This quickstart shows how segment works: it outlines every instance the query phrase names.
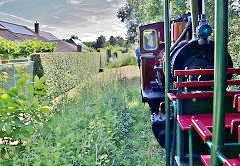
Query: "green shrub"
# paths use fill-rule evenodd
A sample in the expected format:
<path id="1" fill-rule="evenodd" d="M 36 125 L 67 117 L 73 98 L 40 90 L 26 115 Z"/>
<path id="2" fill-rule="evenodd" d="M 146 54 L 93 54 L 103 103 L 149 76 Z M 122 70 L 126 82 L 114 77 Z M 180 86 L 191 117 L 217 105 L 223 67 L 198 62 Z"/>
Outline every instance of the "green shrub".
<path id="1" fill-rule="evenodd" d="M 102 53 L 90 52 L 80 52 L 78 53 L 50 53 L 36 54 L 32 55 L 32 59 L 35 61 L 34 68 L 34 74 L 37 74 L 38 76 L 42 76 L 42 74 L 46 75 L 48 79 L 46 83 L 49 86 L 48 93 L 50 96 L 55 97 L 73 88 L 86 78 L 98 72 L 100 68 L 106 67 L 106 55 Z"/>
<path id="2" fill-rule="evenodd" d="M 54 52 L 56 49 L 56 44 L 54 43 L 40 41 L 36 39 L 32 40 L 24 40 L 23 42 L 11 41 L 1 38 L 0 39 L 0 53 L 1 57 L 0 59 L 8 59 L 10 56 L 14 58 L 22 57 L 26 57 L 29 56 L 33 53 L 46 52 Z"/>
<path id="3" fill-rule="evenodd" d="M 0 146 L 1 158 L 12 158 L 15 154 L 13 153 L 15 148 L 24 144 L 30 137 L 34 132 L 37 126 L 41 125 L 45 118 L 46 113 L 50 111 L 48 108 L 48 101 L 45 100 L 47 86 L 45 85 L 46 77 L 42 77 L 40 80 L 37 76 L 34 78 L 34 82 L 30 82 L 31 76 L 25 72 L 26 68 L 24 67 L 16 68 L 18 72 L 15 76 L 19 78 L 17 82 L 17 86 L 10 88 L 9 92 L 2 88 L 0 88 L 0 108 L 1 112 L 0 117 L 0 136 L 1 142 Z M 8 77 L 7 73 L 0 74 L 0 82 L 7 81 Z"/>
<path id="4" fill-rule="evenodd" d="M 19 79 L 15 77 L 15 73 L 17 73 L 16 68 L 24 67 L 26 70 L 26 71 L 29 75 L 33 75 L 33 61 L 26 61 L 28 62 L 11 63 L 4 64 L 0 64 L 0 73 L 4 73 L 3 72 L 7 73 L 9 78 L 7 82 L 3 83 L 0 87 L 6 89 L 4 90 L 9 91 L 10 89 L 10 87 L 15 87 L 17 84 L 17 80 Z"/>

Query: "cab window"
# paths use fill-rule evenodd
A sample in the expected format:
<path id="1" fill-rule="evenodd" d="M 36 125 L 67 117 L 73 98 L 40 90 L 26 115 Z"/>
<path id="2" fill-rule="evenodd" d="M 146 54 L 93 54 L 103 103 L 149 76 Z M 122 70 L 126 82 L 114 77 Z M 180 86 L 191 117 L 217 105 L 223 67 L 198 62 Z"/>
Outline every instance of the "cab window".
<path id="1" fill-rule="evenodd" d="M 157 50 L 158 48 L 158 39 L 157 34 L 158 34 L 156 30 L 154 29 L 146 29 L 148 30 L 144 30 L 143 33 L 143 46 L 144 50 Z"/>

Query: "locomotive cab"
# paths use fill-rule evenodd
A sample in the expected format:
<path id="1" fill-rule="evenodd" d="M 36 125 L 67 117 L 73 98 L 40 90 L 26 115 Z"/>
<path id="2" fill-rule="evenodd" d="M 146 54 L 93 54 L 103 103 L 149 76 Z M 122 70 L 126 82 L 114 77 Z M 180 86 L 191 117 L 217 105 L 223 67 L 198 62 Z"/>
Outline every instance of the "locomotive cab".
<path id="1" fill-rule="evenodd" d="M 140 67 L 141 75 L 141 87 L 142 101 L 145 102 L 151 102 L 156 101 L 160 102 L 164 100 L 164 82 L 163 63 L 164 37 L 164 31 L 163 22 L 158 22 L 160 23 L 155 23 L 142 26 L 139 27 L 140 37 L 140 42 L 141 64 L 141 69 Z"/>

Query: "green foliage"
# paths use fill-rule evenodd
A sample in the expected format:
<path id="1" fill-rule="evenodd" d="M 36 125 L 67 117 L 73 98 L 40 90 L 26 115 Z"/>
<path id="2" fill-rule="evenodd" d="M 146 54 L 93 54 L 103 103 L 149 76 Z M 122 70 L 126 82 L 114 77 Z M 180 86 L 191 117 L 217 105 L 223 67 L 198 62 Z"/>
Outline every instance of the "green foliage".
<path id="1" fill-rule="evenodd" d="M 29 74 L 29 75 L 33 75 L 33 63 L 32 61 L 26 61 L 28 62 L 14 63 L 1 64 L 0 67 L 0 73 L 5 72 L 3 73 L 7 73 L 9 78 L 8 77 L 8 81 L 3 83 L 0 87 L 6 89 L 4 90 L 9 91 L 11 86 L 12 87 L 13 87 L 17 85 L 17 80 L 20 78 L 15 77 L 15 73 L 17 73 L 16 68 L 23 67 L 24 65 L 25 71 L 25 72 Z"/>
<path id="2" fill-rule="evenodd" d="M 56 44 L 54 43 L 45 42 L 37 40 L 38 39 L 30 40 L 25 40 L 21 42 L 13 41 L 9 41 L 5 39 L 0 38 L 0 51 L 1 59 L 7 59 L 11 56 L 14 58 L 22 57 L 26 57 L 33 53 L 44 52 L 54 52 L 56 49 Z"/>
<path id="3" fill-rule="evenodd" d="M 17 86 L 15 87 L 11 87 L 8 92 L 4 89 L 0 87 L 0 111 L 1 109 L 0 118 L 0 133 L 1 139 L 0 150 L 2 158 L 11 158 L 15 155 L 14 152 L 14 147 L 22 146 L 31 136 L 35 131 L 35 130 L 44 120 L 46 114 L 50 112 L 48 106 L 48 102 L 45 98 L 47 87 L 45 84 L 46 80 L 46 76 L 39 79 L 36 75 L 33 82 L 31 82 L 31 76 L 25 72 L 26 68 L 23 66 L 15 69 L 19 72 L 14 76 L 18 77 Z M 0 79 L 7 81 L 8 77 L 5 72 L 4 74 L 0 75 Z"/>
<path id="4" fill-rule="evenodd" d="M 91 52 L 95 52 L 92 50 L 98 50 L 102 48 L 109 47 L 110 45 L 120 47 L 118 46 L 123 47 L 127 46 L 126 45 L 126 41 L 123 38 L 119 36 L 115 37 L 114 36 L 110 36 L 109 40 L 107 41 L 105 37 L 101 35 L 101 37 L 100 35 L 96 41 L 86 42 L 83 43 L 88 46 L 89 47 L 90 47 L 89 51 Z"/>
<path id="5" fill-rule="evenodd" d="M 96 41 L 95 49 L 96 47 L 96 49 L 101 48 L 103 48 L 106 41 L 106 38 L 104 36 L 100 35 Z"/>
<path id="6" fill-rule="evenodd" d="M 133 55 L 129 55 L 129 54 L 127 55 L 122 56 L 124 57 L 118 58 L 111 58 L 107 67 L 108 68 L 115 68 L 124 66 L 133 65 L 137 65 L 137 60 L 135 56 Z"/>
<path id="7" fill-rule="evenodd" d="M 35 72 L 36 74 L 44 72 L 44 75 L 48 78 L 46 83 L 49 87 L 48 89 L 48 93 L 51 97 L 55 97 L 68 91 L 76 86 L 85 79 L 90 76 L 97 73 L 100 68 L 106 67 L 106 55 L 102 53 L 92 52 L 93 53 L 87 52 L 82 52 L 80 53 L 48 53 L 32 55 L 33 60 L 39 62 L 35 64 Z"/>
<path id="8" fill-rule="evenodd" d="M 142 23 L 150 23 L 159 21 L 163 21 L 163 1 L 161 0 L 128 0 L 126 4 L 122 7 L 118 9 L 117 16 L 119 19 L 127 25 L 128 29 L 127 33 L 128 37 L 128 42 L 133 43 L 134 43 L 137 36 L 136 27 L 137 27 Z"/>
<path id="9" fill-rule="evenodd" d="M 190 10 L 189 1 L 187 0 L 176 0 L 172 1 L 172 13 L 171 13 L 174 18 L 178 17 L 180 15 L 185 13 L 190 12 Z"/>
<path id="10" fill-rule="evenodd" d="M 45 123 L 44 128 L 36 134 L 32 141 L 27 145 L 25 150 L 17 153 L 13 162 L 16 165 L 163 165 L 164 161 L 164 153 L 153 136 L 149 119 L 149 110 L 141 103 L 138 85 L 140 80 L 136 79 L 128 82 L 121 77 L 117 77 L 114 69 L 111 73 L 107 71 L 96 76 L 88 79 L 79 86 L 74 100 L 71 100 L 66 103 L 59 104 L 59 114 L 53 117 L 49 122 Z"/>

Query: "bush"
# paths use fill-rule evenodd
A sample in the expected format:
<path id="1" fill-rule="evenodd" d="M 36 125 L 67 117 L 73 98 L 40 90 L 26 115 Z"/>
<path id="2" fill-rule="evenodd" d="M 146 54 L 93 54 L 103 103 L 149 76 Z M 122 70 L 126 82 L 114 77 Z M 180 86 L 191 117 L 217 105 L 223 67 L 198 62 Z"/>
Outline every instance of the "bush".
<path id="1" fill-rule="evenodd" d="M 23 66 L 15 69 L 19 72 L 14 76 L 18 77 L 17 86 L 10 88 L 9 92 L 2 88 L 0 88 L 0 108 L 1 112 L 0 121 L 0 131 L 1 139 L 0 150 L 2 158 L 11 158 L 15 155 L 14 148 L 21 146 L 28 140 L 35 131 L 36 127 L 42 124 L 45 118 L 46 113 L 50 111 L 47 106 L 48 106 L 48 101 L 45 100 L 45 97 L 47 86 L 45 85 L 46 77 L 42 77 L 40 80 L 36 75 L 34 82 L 30 82 L 31 76 L 25 72 L 26 68 Z M 7 73 L 0 74 L 0 82 L 4 82 L 7 81 L 8 77 Z"/>
<path id="2" fill-rule="evenodd" d="M 54 52 L 56 49 L 56 44 L 54 43 L 45 42 L 37 40 L 38 39 L 30 40 L 25 40 L 22 42 L 11 41 L 4 39 L 0 38 L 0 51 L 1 59 L 7 59 L 12 56 L 13 58 L 24 57 L 30 56 L 32 53 L 47 52 Z"/>
<path id="3" fill-rule="evenodd" d="M 17 82 L 18 78 L 15 77 L 15 73 L 17 73 L 16 68 L 18 68 L 24 66 L 25 70 L 29 75 L 33 75 L 33 63 L 32 61 L 28 61 L 26 62 L 16 63 L 0 64 L 0 73 L 4 73 L 3 72 L 8 74 L 8 81 L 3 83 L 2 83 L 1 87 L 3 88 L 3 86 L 5 90 L 8 91 L 10 90 L 10 87 L 14 87 L 17 86 Z"/>
<path id="4" fill-rule="evenodd" d="M 46 83 L 49 86 L 48 93 L 50 96 L 55 97 L 73 88 L 86 78 L 98 72 L 100 68 L 106 67 L 106 55 L 101 53 L 79 52 L 81 53 L 54 53 L 36 54 L 32 55 L 32 59 L 35 61 L 34 68 L 34 74 L 37 74 L 39 76 L 46 75 L 48 79 Z"/>

